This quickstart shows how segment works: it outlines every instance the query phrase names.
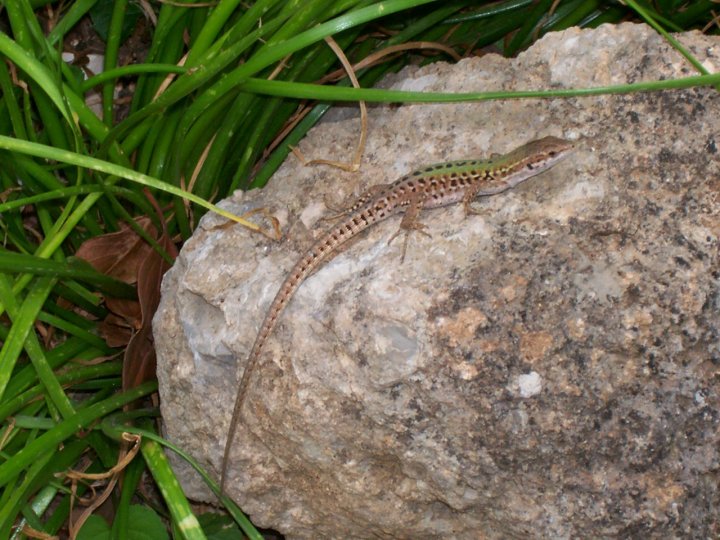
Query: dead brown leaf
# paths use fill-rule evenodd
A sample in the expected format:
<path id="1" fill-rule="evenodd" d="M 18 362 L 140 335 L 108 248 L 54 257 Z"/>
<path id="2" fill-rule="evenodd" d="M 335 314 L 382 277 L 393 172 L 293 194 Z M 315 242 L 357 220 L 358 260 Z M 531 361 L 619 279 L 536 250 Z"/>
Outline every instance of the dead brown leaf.
<path id="1" fill-rule="evenodd" d="M 138 294 L 142 323 L 141 328 L 133 336 L 127 346 L 123 368 L 123 389 L 129 389 L 145 381 L 155 377 L 156 358 L 152 335 L 151 322 L 160 300 L 160 287 L 164 273 L 169 269 L 169 265 L 160 255 L 153 251 L 140 265 L 137 278 Z M 177 256 L 176 248 L 166 232 L 158 241 L 168 253 L 175 257 Z"/>
<path id="2" fill-rule="evenodd" d="M 92 238 L 84 242 L 79 249 L 75 256 L 85 259 L 98 271 L 128 283 L 135 283 L 137 279 L 137 269 L 144 259 L 154 250 L 128 226 L 124 226 L 122 230 Z M 157 231 L 149 217 L 137 218 L 136 223 L 152 237 L 157 239 Z"/>
<path id="3" fill-rule="evenodd" d="M 110 314 L 99 325 L 100 333 L 110 347 L 126 347 L 123 366 L 123 389 L 127 390 L 155 377 L 155 353 L 151 327 L 152 318 L 159 304 L 162 277 L 171 265 L 128 226 L 119 231 L 90 239 L 81 246 L 76 255 L 86 260 L 98 271 L 129 283 L 137 283 L 138 300 L 106 298 L 105 302 Z M 137 224 L 159 243 L 173 259 L 177 256 L 177 250 L 165 227 L 160 235 L 148 216 L 136 219 Z M 151 194 L 145 193 L 156 208 L 159 217 L 163 215 Z"/>

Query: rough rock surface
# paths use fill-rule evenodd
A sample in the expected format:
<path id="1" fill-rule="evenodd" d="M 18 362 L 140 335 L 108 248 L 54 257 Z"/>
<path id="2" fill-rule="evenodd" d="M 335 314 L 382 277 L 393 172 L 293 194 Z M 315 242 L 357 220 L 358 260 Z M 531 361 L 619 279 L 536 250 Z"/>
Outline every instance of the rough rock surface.
<path id="1" fill-rule="evenodd" d="M 717 144 L 720 97 L 714 89 L 691 89 L 650 94 L 375 108 L 371 114 L 369 138 L 360 174 L 300 165 L 291 157 L 264 190 L 237 194 L 224 204 L 238 213 L 265 205 L 281 220 L 286 239 L 279 244 L 239 227 L 218 228 L 221 218 L 207 216 L 165 279 L 162 304 L 154 321 L 165 433 L 217 474 L 240 371 L 265 311 L 288 270 L 326 224 L 319 220 L 349 196 L 428 163 L 506 151 L 530 139 L 550 134 L 580 140 L 576 153 L 552 170 L 507 193 L 476 202 L 480 215 L 464 218 L 460 206 L 430 211 L 421 216 L 433 238 L 413 235 L 404 264 L 400 264 L 401 241 L 386 245 L 399 219 L 378 225 L 307 280 L 289 305 L 255 372 L 232 456 L 230 492 L 259 526 L 275 528 L 291 538 L 425 538 L 712 537 L 720 534 L 720 267 L 720 170 Z M 405 70 L 393 85 L 401 89 L 448 91 L 586 87 L 693 75 L 692 69 L 672 48 L 645 26 L 624 25 L 549 35 L 515 60 L 492 56 Z M 300 146 L 306 156 L 340 158 L 350 155 L 358 133 L 357 119 L 323 123 Z M 678 37 L 712 71 L 720 70 L 720 40 L 692 33 Z M 199 477 L 175 460 L 189 495 L 211 499 Z"/>

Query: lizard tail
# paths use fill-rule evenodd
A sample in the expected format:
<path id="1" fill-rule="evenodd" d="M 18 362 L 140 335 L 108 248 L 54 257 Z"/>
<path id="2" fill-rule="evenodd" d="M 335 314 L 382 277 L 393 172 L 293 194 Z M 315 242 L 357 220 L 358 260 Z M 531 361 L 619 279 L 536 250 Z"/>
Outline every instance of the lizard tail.
<path id="1" fill-rule="evenodd" d="M 246 364 L 239 384 L 223 455 L 221 468 L 220 487 L 220 496 L 224 495 L 230 451 L 237 431 L 237 421 L 244 403 L 251 376 L 255 369 L 260 357 L 261 352 L 268 337 L 275 327 L 280 314 L 304 279 L 309 275 L 319 262 L 318 257 L 306 255 L 294 267 L 278 291 L 271 305 L 254 342 Z"/>
<path id="2" fill-rule="evenodd" d="M 220 496 L 224 495 L 230 451 L 237 431 L 237 421 L 244 403 L 251 376 L 255 369 L 260 357 L 264 344 L 275 327 L 281 313 L 300 285 L 319 265 L 337 253 L 336 248 L 369 226 L 373 221 L 356 219 L 351 223 L 344 223 L 332 228 L 318 239 L 315 243 L 295 265 L 283 283 L 272 302 L 251 350 L 239 384 L 223 455 L 221 468 L 220 491 Z"/>

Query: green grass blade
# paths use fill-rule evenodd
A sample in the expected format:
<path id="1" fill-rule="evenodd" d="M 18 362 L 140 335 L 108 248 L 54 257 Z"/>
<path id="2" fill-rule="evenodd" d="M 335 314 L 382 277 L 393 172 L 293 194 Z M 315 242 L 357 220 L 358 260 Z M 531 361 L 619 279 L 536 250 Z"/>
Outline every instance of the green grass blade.
<path id="1" fill-rule="evenodd" d="M 216 496 L 220 497 L 219 486 L 199 464 L 194 458 L 175 445 L 149 430 L 125 425 L 126 420 L 148 414 L 140 410 L 115 414 L 104 419 L 101 425 L 102 430 L 109 436 L 118 440 L 124 431 L 140 435 L 144 438 L 155 442 L 170 449 L 176 453 L 183 459 L 200 475 Z M 252 540 L 264 540 L 262 536 L 232 500 L 224 494 L 221 498 L 222 502 L 246 535 Z M 177 483 L 173 474 L 172 482 Z"/>
<path id="2" fill-rule="evenodd" d="M 107 362 L 99 365 L 83 366 L 76 367 L 62 373 L 56 375 L 57 382 L 61 385 L 73 386 L 83 381 L 106 378 L 111 376 L 116 377 L 120 375 L 122 371 L 122 365 L 118 362 Z M 44 388 L 40 383 L 9 399 L 5 399 L 0 405 L 0 422 L 4 421 L 10 415 L 15 414 L 33 400 L 44 393 Z"/>
<path id="3" fill-rule="evenodd" d="M 141 444 L 141 452 L 156 483 L 161 492 L 176 526 L 184 538 L 188 540 L 205 540 L 206 538 L 174 473 L 161 446 L 154 441 L 146 438 Z"/>
<path id="4" fill-rule="evenodd" d="M 67 123 L 73 123 L 72 118 L 67 115 L 66 108 L 63 96 L 56 84 L 56 79 L 45 66 L 3 32 L 0 32 L 0 53 L 8 58 L 30 77 L 45 92 Z"/>
<path id="5" fill-rule="evenodd" d="M 55 283 L 55 278 L 49 277 L 41 277 L 29 291 L 21 307 L 18 309 L 7 339 L 0 351 L 0 402 L 1 400 L 27 337 L 33 326 L 38 314 Z M 10 300 L 6 297 L 1 299 L 6 306 Z"/>
<path id="6" fill-rule="evenodd" d="M 51 450 L 78 431 L 88 428 L 90 424 L 129 403 L 139 398 L 147 395 L 157 390 L 157 382 L 150 381 L 140 385 L 129 391 L 117 394 L 100 402 L 82 409 L 72 416 L 64 420 L 29 444 L 15 455 L 13 459 L 0 464 L 0 488 L 6 485 L 21 473 L 23 469 L 32 463 L 50 449 Z"/>
<path id="7" fill-rule="evenodd" d="M 35 256 L 0 251 L 0 272 L 33 274 L 39 276 L 48 276 L 60 279 L 66 278 L 84 282 L 95 285 L 109 295 L 118 298 L 136 299 L 137 295 L 134 287 L 126 283 L 101 273 L 97 271 L 86 262 L 81 259 L 71 258 L 64 262 L 46 259 Z"/>
<path id="8" fill-rule="evenodd" d="M 0 148 L 43 158 L 76 165 L 108 174 L 113 176 L 125 178 L 139 184 L 157 189 L 188 200 L 231 220 L 235 221 L 252 230 L 259 231 L 258 226 L 242 218 L 220 208 L 184 190 L 128 168 L 110 162 L 64 150 L 36 143 L 29 142 L 0 135 Z"/>
<path id="9" fill-rule="evenodd" d="M 641 6 L 634 0 L 627 0 L 626 3 L 633 9 L 651 26 L 659 33 L 681 54 L 695 67 L 698 72 L 705 75 L 709 74 L 708 70 L 693 56 L 691 52 L 687 49 L 676 39 L 659 24 L 656 20 L 660 16 L 656 14 L 652 14 L 647 10 Z M 680 32 L 680 28 L 676 27 L 672 29 Z"/>
<path id="10" fill-rule="evenodd" d="M 243 90 L 271 95 L 323 101 L 356 101 L 360 100 L 382 103 L 429 103 L 475 101 L 498 99 L 550 98 L 565 97 L 574 97 L 635 92 L 656 91 L 714 85 L 720 83 L 720 73 L 694 76 L 668 80 L 578 89 L 515 91 L 500 91 L 457 93 L 430 93 L 362 88 L 354 88 L 258 79 L 249 79 L 243 83 Z"/>

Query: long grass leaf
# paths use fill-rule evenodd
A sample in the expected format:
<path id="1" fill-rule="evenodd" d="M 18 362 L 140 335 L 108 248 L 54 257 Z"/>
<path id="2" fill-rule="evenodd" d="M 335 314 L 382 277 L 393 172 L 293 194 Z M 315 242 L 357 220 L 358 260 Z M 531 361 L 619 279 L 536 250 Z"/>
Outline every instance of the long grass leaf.
<path id="1" fill-rule="evenodd" d="M 133 170 L 110 162 L 64 150 L 36 143 L 29 142 L 0 135 L 0 148 L 57 161 L 76 165 L 118 177 L 125 178 L 139 184 L 154 188 L 188 200 L 231 220 L 235 221 L 252 230 L 259 231 L 258 226 L 234 214 L 212 204 L 193 194 L 159 180 Z"/>
<path id="2" fill-rule="evenodd" d="M 41 308 L 55 283 L 55 278 L 49 277 L 40 277 L 35 284 L 29 291 L 24 301 L 17 311 L 13 324 L 0 352 L 0 402 L 4 393 L 22 349 L 26 338 L 31 330 Z M 8 298 L 3 298 L 3 303 L 7 302 Z"/>
<path id="3" fill-rule="evenodd" d="M 23 471 L 23 469 L 48 451 L 48 449 L 52 449 L 81 429 L 86 429 L 91 423 L 104 416 L 139 398 L 147 395 L 157 390 L 157 381 L 148 381 L 126 392 L 116 394 L 100 402 L 79 410 L 75 415 L 62 421 L 15 454 L 12 459 L 0 464 L 0 487 L 4 486 Z"/>
<path id="4" fill-rule="evenodd" d="M 668 80 L 643 82 L 630 84 L 576 89 L 474 92 L 458 93 L 431 93 L 363 88 L 355 88 L 280 81 L 272 81 L 261 79 L 249 79 L 243 83 L 243 90 L 271 95 L 323 101 L 364 101 L 384 103 L 427 103 L 477 101 L 499 99 L 549 98 L 566 97 L 576 97 L 637 92 L 656 91 L 714 85 L 720 83 L 720 73 L 708 75 L 700 75 Z"/>

